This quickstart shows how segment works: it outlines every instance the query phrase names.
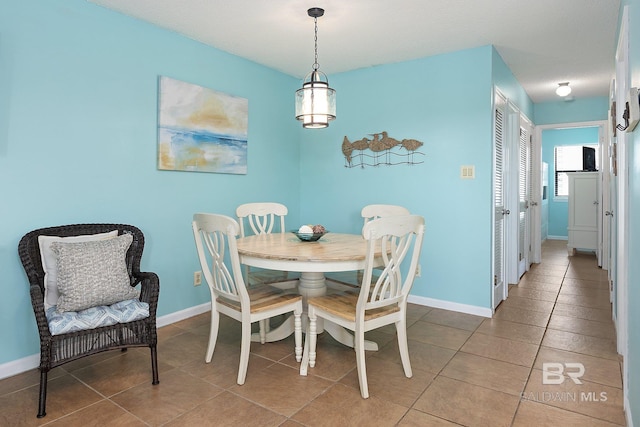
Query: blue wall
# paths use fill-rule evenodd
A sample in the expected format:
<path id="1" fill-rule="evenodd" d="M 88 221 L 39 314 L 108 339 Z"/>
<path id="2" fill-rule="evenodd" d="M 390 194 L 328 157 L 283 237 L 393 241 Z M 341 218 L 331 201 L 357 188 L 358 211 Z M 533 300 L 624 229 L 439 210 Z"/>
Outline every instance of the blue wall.
<path id="1" fill-rule="evenodd" d="M 548 178 L 549 182 L 548 193 L 548 236 L 552 238 L 555 237 L 568 237 L 568 200 L 565 198 L 555 198 L 555 170 L 554 147 L 562 145 L 572 145 L 599 144 L 599 127 L 585 127 L 583 128 L 547 129 L 542 131 L 542 161 L 548 163 Z"/>
<path id="2" fill-rule="evenodd" d="M 491 132 L 491 67 L 492 47 L 485 47 L 396 64 L 380 66 L 331 76 L 331 83 L 338 93 L 338 119 L 326 130 L 304 132 L 301 144 L 301 216 L 308 222 L 320 221 L 331 229 L 358 233 L 361 226 L 360 209 L 368 203 L 399 204 L 426 218 L 426 230 L 422 261 L 422 277 L 417 278 L 411 294 L 490 308 L 491 200 L 492 155 Z M 345 135 L 351 142 L 383 130 L 396 139 L 414 138 L 425 143 L 420 150 L 426 154 L 423 164 L 351 168 L 346 168 L 341 146 Z M 460 165 L 476 165 L 476 180 L 460 180 Z"/>
<path id="3" fill-rule="evenodd" d="M 193 272 L 199 269 L 190 223 L 193 212 L 210 211 L 233 215 L 236 206 L 243 202 L 269 200 L 284 203 L 290 207 L 289 223 L 299 223 L 299 127 L 293 117 L 293 94 L 300 81 L 284 74 L 80 0 L 63 1 L 25 0 L 18 2 L 3 2 L 0 18 L 0 214 L 0 289 L 0 322 L 3 326 L 0 364 L 39 352 L 37 332 L 29 297 L 28 284 L 17 255 L 17 244 L 22 235 L 33 228 L 76 222 L 123 222 L 139 225 L 147 239 L 142 268 L 160 274 L 161 290 L 158 315 L 162 316 L 209 301 L 208 287 L 192 287 Z M 247 175 L 233 175 L 160 171 L 156 167 L 157 87 L 160 74 L 249 99 L 249 150 Z"/>

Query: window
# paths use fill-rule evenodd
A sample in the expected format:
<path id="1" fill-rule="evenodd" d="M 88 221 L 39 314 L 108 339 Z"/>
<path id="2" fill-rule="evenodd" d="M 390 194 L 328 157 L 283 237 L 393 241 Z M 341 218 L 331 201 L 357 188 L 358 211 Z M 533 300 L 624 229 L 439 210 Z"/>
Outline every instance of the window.
<path id="1" fill-rule="evenodd" d="M 554 150 L 555 164 L 555 197 L 568 197 L 568 177 L 567 172 L 581 171 L 590 170 L 589 166 L 584 164 L 584 147 L 595 149 L 595 168 L 597 171 L 599 162 L 598 155 L 598 147 L 595 143 L 590 145 L 582 145 L 556 146 Z"/>

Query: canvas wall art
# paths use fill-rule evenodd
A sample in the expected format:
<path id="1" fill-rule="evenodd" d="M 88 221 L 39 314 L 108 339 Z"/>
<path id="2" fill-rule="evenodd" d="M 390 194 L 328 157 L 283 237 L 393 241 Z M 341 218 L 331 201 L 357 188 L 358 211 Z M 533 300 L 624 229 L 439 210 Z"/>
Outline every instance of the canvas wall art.
<path id="1" fill-rule="evenodd" d="M 234 174 L 247 174 L 247 164 L 248 99 L 226 94 L 197 85 L 162 76 L 159 79 L 158 158 L 158 169 L 165 170 L 207 172 Z"/>

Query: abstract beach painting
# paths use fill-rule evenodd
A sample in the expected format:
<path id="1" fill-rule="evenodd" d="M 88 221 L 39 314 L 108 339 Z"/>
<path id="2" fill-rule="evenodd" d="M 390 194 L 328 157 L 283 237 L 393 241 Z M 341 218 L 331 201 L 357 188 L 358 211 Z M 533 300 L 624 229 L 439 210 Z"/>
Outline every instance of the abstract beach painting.
<path id="1" fill-rule="evenodd" d="M 196 85 L 162 76 L 159 77 L 158 159 L 158 169 L 163 170 L 206 172 L 233 174 L 247 174 L 247 166 L 248 99 L 229 95 Z"/>

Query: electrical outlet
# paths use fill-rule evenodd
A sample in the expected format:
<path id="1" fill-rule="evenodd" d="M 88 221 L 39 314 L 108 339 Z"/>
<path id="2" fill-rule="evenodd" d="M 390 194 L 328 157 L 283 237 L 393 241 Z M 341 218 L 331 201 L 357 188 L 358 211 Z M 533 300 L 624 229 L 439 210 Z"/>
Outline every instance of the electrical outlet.
<path id="1" fill-rule="evenodd" d="M 421 277 L 421 266 L 419 263 L 418 266 L 416 268 L 416 277 Z"/>
<path id="2" fill-rule="evenodd" d="M 194 272 L 193 281 L 193 285 L 196 286 L 200 286 L 202 283 L 202 271 L 196 271 Z"/>

